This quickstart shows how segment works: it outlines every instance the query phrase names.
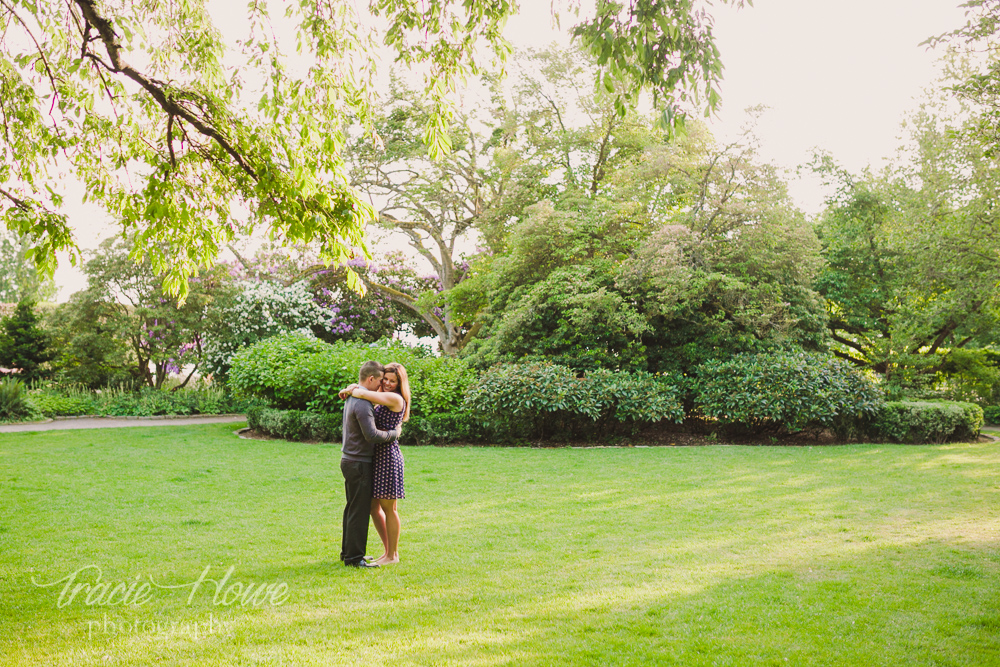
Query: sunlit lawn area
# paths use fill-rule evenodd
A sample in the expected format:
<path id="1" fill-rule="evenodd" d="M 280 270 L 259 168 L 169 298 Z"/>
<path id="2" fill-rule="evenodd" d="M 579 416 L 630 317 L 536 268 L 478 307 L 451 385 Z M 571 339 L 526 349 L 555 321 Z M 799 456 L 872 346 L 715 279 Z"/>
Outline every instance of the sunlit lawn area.
<path id="1" fill-rule="evenodd" d="M 343 489 L 337 447 L 236 439 L 233 425 L 0 434 L 0 663 L 35 665 L 446 665 L 1000 665 L 1000 444 L 983 443 L 934 446 L 740 447 L 587 449 L 408 448 L 401 564 L 376 571 L 349 570 L 338 563 Z M 99 589 L 60 599 L 66 579 L 79 569 L 78 581 L 128 584 L 152 582 L 143 605 L 101 605 Z M 266 584 L 278 604 L 242 605 L 237 596 Z M 379 555 L 373 530 L 368 553 Z M 214 600 L 216 584 L 233 568 Z"/>

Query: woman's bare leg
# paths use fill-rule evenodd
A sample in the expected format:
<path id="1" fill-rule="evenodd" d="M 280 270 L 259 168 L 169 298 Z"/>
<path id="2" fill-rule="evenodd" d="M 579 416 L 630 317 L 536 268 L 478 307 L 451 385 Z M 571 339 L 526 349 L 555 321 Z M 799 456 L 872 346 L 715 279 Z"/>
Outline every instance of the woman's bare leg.
<path id="1" fill-rule="evenodd" d="M 376 562 L 383 565 L 399 563 L 398 545 L 401 528 L 401 522 L 398 511 L 396 499 L 378 499 L 385 519 L 385 525 L 387 536 L 386 547 L 386 554 Z"/>
<path id="2" fill-rule="evenodd" d="M 389 552 L 386 521 L 386 515 L 383 510 L 379 499 L 372 498 L 370 513 L 376 531 L 380 538 L 383 545 L 383 555 L 378 559 L 380 560 L 386 556 Z"/>

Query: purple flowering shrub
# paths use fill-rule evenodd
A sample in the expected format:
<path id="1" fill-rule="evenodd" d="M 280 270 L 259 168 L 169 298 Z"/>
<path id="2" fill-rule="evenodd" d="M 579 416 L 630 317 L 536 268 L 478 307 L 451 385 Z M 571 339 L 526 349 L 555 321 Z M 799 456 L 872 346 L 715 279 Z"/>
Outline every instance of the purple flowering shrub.
<path id="1" fill-rule="evenodd" d="M 329 271 L 321 270 L 312 277 L 312 288 L 317 302 L 330 310 L 333 315 L 325 331 L 317 334 L 329 342 L 340 340 L 358 342 L 373 342 L 383 338 L 390 338 L 406 329 L 417 336 L 434 335 L 428 324 L 413 310 L 392 299 L 385 291 L 371 288 L 362 297 L 344 285 L 342 274 L 332 267 Z M 404 294 L 414 296 L 430 290 L 440 290 L 440 282 L 436 276 L 418 277 L 412 269 L 406 266 L 406 258 L 400 253 L 391 253 L 378 263 L 367 263 L 361 259 L 352 260 L 347 263 L 364 280 L 374 282 Z"/>

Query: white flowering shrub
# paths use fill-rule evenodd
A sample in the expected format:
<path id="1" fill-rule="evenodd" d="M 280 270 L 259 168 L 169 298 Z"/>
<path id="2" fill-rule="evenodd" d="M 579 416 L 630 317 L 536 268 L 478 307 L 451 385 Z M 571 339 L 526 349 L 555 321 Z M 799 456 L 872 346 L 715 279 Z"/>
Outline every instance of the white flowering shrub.
<path id="1" fill-rule="evenodd" d="M 205 372 L 223 375 L 228 373 L 232 357 L 241 349 L 258 341 L 289 332 L 297 332 L 312 338 L 314 326 L 328 329 L 336 316 L 332 310 L 317 303 L 306 281 L 301 281 L 287 286 L 270 282 L 243 281 L 237 284 L 233 295 L 215 308 L 213 315 L 215 323 L 207 337 L 205 348 Z"/>

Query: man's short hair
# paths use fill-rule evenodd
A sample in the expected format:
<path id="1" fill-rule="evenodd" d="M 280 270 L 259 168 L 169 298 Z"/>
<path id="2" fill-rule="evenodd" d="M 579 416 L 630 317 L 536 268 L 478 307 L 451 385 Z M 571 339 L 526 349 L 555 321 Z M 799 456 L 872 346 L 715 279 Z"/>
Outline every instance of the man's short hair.
<path id="1" fill-rule="evenodd" d="M 361 365 L 359 373 L 359 380 L 362 382 L 371 377 L 379 376 L 383 375 L 385 370 L 383 365 L 381 363 L 370 360 Z"/>

